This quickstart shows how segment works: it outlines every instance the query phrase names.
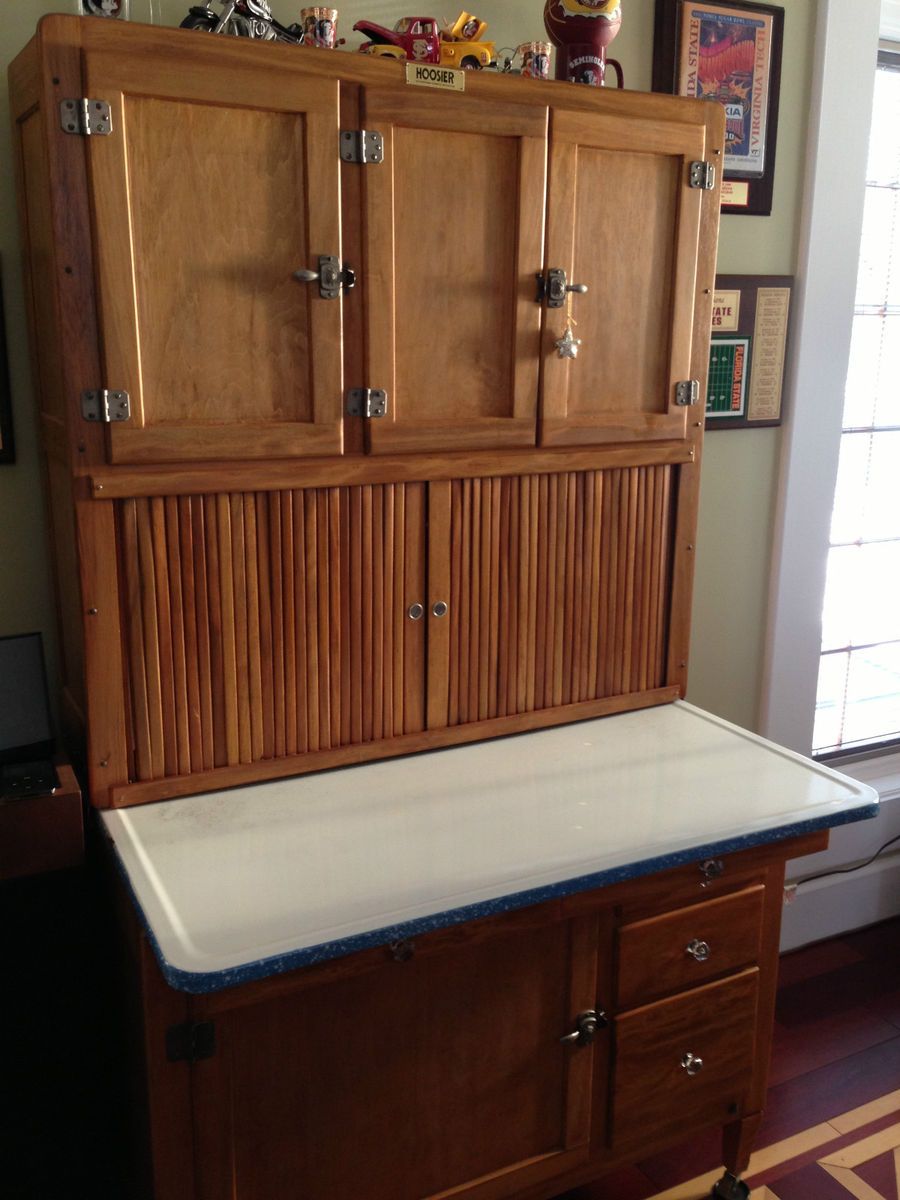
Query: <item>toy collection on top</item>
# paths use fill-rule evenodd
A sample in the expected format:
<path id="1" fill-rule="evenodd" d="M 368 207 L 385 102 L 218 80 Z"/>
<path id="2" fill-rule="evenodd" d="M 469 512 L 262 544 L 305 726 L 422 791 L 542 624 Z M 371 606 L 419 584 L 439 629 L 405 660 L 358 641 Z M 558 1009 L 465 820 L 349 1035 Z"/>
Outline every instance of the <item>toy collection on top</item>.
<path id="1" fill-rule="evenodd" d="M 390 29 L 368 20 L 358 21 L 352 29 L 368 38 L 360 48 L 361 53 L 456 69 L 473 70 L 490 69 L 542 80 L 550 77 L 551 42 L 536 40 L 498 51 L 494 42 L 486 39 L 487 23 L 464 10 L 451 25 L 430 16 L 404 16 Z M 621 26 L 620 0 L 545 0 L 544 22 L 550 41 L 556 46 L 556 79 L 603 87 L 608 65 L 615 71 L 619 88 L 624 86 L 620 63 L 606 57 L 606 50 Z M 319 6 L 301 8 L 300 21 L 285 26 L 274 17 L 269 0 L 206 0 L 206 4 L 193 6 L 181 24 L 182 28 L 331 49 L 345 43 L 337 37 L 338 10 Z M 129 0 L 75 0 L 82 15 L 129 19 Z"/>

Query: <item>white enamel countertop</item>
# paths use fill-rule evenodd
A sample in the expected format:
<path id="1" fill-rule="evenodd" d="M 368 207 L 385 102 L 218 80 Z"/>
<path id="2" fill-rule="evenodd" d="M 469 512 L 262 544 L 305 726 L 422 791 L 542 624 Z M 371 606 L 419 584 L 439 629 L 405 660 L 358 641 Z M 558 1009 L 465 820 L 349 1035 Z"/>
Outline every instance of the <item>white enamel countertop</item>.
<path id="1" fill-rule="evenodd" d="M 721 852 L 875 815 L 875 791 L 679 701 L 668 705 L 455 748 L 100 814 L 170 983 L 187 991 L 209 991 L 462 920 L 672 866 L 702 853 Z"/>

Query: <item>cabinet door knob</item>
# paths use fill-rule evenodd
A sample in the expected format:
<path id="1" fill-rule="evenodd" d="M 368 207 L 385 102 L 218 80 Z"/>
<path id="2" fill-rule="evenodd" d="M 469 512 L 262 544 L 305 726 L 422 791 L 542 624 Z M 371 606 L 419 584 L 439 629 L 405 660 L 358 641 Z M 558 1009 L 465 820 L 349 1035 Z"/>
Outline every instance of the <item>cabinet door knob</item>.
<path id="1" fill-rule="evenodd" d="M 410 605 L 408 609 L 408 616 L 410 620 L 416 621 L 421 619 L 424 614 L 424 606 L 420 603 L 417 602 Z"/>
<path id="2" fill-rule="evenodd" d="M 692 1077 L 697 1075 L 703 1069 L 704 1063 L 702 1057 L 697 1056 L 690 1052 L 686 1052 L 681 1061 L 681 1065 L 688 1075 Z"/>
<path id="3" fill-rule="evenodd" d="M 700 886 L 706 888 L 713 880 L 717 879 L 723 875 L 725 869 L 725 865 L 721 859 L 706 859 L 698 865 L 704 879 Z"/>
<path id="4" fill-rule="evenodd" d="M 448 604 L 443 601 L 436 601 L 432 607 L 432 614 L 438 618 L 444 617 L 448 611 Z"/>
<path id="5" fill-rule="evenodd" d="M 695 938 L 690 941 L 686 948 L 686 954 L 698 962 L 704 962 L 708 960 L 711 953 L 711 949 L 707 941 Z"/>

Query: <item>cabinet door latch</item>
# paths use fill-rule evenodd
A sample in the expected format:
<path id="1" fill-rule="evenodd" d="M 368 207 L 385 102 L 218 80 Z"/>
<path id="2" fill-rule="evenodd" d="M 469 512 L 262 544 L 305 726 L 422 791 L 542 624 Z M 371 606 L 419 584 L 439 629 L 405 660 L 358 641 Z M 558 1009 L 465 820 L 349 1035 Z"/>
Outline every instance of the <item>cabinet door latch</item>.
<path id="1" fill-rule="evenodd" d="M 589 1009 L 578 1014 L 576 1018 L 576 1027 L 574 1031 L 560 1038 L 562 1044 L 587 1045 L 592 1043 L 597 1033 L 608 1025 L 608 1017 L 602 1009 Z"/>
<path id="2" fill-rule="evenodd" d="M 714 163 L 702 161 L 695 161 L 690 164 L 690 187 L 705 190 L 713 190 L 716 182 L 716 171 Z"/>
<path id="3" fill-rule="evenodd" d="M 112 134 L 111 112 L 109 103 L 101 100 L 86 98 L 64 99 L 60 104 L 60 124 L 63 131 L 68 133 L 86 136 L 96 135 L 105 136 Z"/>
<path id="4" fill-rule="evenodd" d="M 131 415 L 130 400 L 128 391 L 100 389 L 82 392 L 82 415 L 85 420 L 106 423 L 118 422 L 129 419 Z"/>
<path id="5" fill-rule="evenodd" d="M 340 159 L 345 162 L 367 164 L 377 164 L 382 162 L 384 157 L 383 135 L 377 131 L 362 129 L 358 130 L 342 130 L 340 134 Z"/>
<path id="6" fill-rule="evenodd" d="M 306 283 L 318 282 L 320 298 L 332 300 L 340 298 L 342 290 L 351 291 L 356 283 L 356 275 L 351 267 L 341 265 L 340 258 L 332 255 L 320 255 L 318 259 L 318 270 L 302 269 L 293 272 L 293 278 L 299 282 Z"/>
<path id="7" fill-rule="evenodd" d="M 546 303 L 549 308 L 560 308 L 564 306 L 568 293 L 585 294 L 588 290 L 588 286 L 584 284 L 568 284 L 566 272 L 563 268 L 549 268 L 545 274 L 541 272 L 536 273 L 537 290 L 535 300 L 538 304 Z"/>
<path id="8" fill-rule="evenodd" d="M 700 394 L 700 386 L 698 380 L 687 380 L 678 382 L 675 389 L 675 403 L 680 406 L 689 406 L 698 403 Z"/>
<path id="9" fill-rule="evenodd" d="M 347 415 L 374 418 L 385 417 L 387 410 L 387 393 L 380 389 L 357 388 L 348 390 L 346 410 Z"/>
<path id="10" fill-rule="evenodd" d="M 169 1027 L 166 1031 L 165 1039 L 167 1060 L 171 1062 L 185 1061 L 192 1063 L 213 1057 L 215 1053 L 215 1026 L 213 1020 L 204 1022 L 187 1022 Z"/>

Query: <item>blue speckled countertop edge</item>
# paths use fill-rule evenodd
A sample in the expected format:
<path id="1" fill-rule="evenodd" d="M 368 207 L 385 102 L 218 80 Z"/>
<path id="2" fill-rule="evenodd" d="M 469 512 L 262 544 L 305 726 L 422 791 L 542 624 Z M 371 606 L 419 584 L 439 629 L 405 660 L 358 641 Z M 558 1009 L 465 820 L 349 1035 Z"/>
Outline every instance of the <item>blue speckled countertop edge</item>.
<path id="1" fill-rule="evenodd" d="M 375 948 L 475 919 L 496 915 L 674 868 L 694 860 L 737 851 L 875 817 L 880 806 L 875 802 L 836 813 L 688 847 L 678 851 L 474 903 L 357 934 L 211 972 L 190 972 L 172 965 L 164 956 L 132 886 L 126 867 L 112 838 L 115 861 L 146 933 L 166 982 L 174 989 L 193 995 L 209 994 L 327 961 L 367 949 Z"/>

